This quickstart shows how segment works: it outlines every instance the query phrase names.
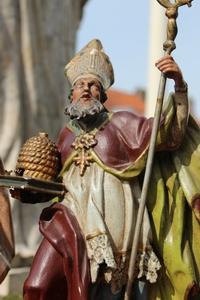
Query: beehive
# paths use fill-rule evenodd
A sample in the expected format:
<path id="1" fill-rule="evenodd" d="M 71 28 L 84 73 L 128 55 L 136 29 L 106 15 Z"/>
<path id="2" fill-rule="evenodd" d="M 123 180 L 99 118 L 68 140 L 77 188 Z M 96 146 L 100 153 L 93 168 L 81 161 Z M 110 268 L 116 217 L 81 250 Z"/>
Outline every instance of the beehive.
<path id="1" fill-rule="evenodd" d="M 60 162 L 59 153 L 57 148 L 55 144 L 48 138 L 48 134 L 41 131 L 38 135 L 31 138 L 27 140 L 20 150 L 16 165 L 16 169 L 15 171 L 16 175 L 24 176 L 34 178 L 53 181 L 57 177 L 60 167 Z"/>

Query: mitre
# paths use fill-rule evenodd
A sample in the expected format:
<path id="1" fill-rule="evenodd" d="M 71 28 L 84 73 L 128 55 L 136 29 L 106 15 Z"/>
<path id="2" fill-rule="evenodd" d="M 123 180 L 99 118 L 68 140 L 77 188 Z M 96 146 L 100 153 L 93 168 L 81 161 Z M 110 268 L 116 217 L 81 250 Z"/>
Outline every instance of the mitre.
<path id="1" fill-rule="evenodd" d="M 89 42 L 86 46 L 77 53 L 74 57 L 65 67 L 65 75 L 68 79 L 72 87 L 76 81 L 82 78 L 93 77 L 97 79 L 102 85 L 105 91 L 113 84 L 114 80 L 114 74 L 112 65 L 109 58 L 104 51 L 101 43 L 98 39 L 94 39 Z"/>

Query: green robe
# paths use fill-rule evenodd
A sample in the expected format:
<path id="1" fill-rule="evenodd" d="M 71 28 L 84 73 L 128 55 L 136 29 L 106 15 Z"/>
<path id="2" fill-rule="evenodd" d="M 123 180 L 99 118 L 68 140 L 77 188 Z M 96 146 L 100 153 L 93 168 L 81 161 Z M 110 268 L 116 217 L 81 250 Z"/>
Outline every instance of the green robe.
<path id="1" fill-rule="evenodd" d="M 199 284 L 200 278 L 200 220 L 198 212 L 192 210 L 192 203 L 200 194 L 200 132 L 199 128 L 192 118 L 190 117 L 184 140 L 178 150 L 171 152 L 167 152 L 157 153 L 154 162 L 147 202 L 153 234 L 154 247 L 158 256 L 163 263 L 162 274 L 156 284 L 152 285 L 149 291 L 149 299 L 176 300 L 187 299 L 188 293 L 190 289 L 195 283 Z"/>

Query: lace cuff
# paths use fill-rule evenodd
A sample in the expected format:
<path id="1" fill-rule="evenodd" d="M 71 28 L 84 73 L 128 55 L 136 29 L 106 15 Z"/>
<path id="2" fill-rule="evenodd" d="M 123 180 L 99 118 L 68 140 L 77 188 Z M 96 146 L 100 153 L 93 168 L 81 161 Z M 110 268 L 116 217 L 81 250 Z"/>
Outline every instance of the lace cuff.
<path id="1" fill-rule="evenodd" d="M 139 251 L 137 257 L 137 261 L 138 273 L 137 277 L 139 278 L 144 277 L 151 283 L 155 283 L 157 280 L 158 276 L 157 272 L 161 267 L 161 265 L 156 255 L 152 249 L 151 247 L 143 251 Z"/>
<path id="2" fill-rule="evenodd" d="M 117 268 L 116 267 L 116 264 L 111 246 L 108 238 L 106 234 L 101 234 L 99 235 L 91 238 L 87 240 L 87 244 L 88 256 L 90 260 L 91 275 L 92 281 L 93 282 L 95 282 L 97 278 L 99 267 L 99 265 L 105 262 L 107 266 L 113 269 Z"/>
<path id="3" fill-rule="evenodd" d="M 88 256 L 90 260 L 90 264 L 91 276 L 92 282 L 95 282 L 97 278 L 99 268 L 102 263 L 106 263 L 106 267 L 103 272 L 105 277 L 106 282 L 111 283 L 111 288 L 114 293 L 122 288 L 126 284 L 127 280 L 128 272 L 129 258 L 130 254 L 126 253 L 122 254 L 117 254 L 114 256 L 107 234 L 100 234 L 87 240 L 87 244 Z M 157 272 L 162 267 L 158 259 L 151 246 L 149 247 L 143 250 L 139 250 L 137 255 L 135 275 L 138 279 L 143 277 L 151 283 L 156 283 L 158 276 Z"/>
<path id="4" fill-rule="evenodd" d="M 150 246 L 144 250 L 138 251 L 135 268 L 134 277 L 139 279 L 143 277 L 148 281 L 151 283 L 155 283 L 157 280 L 158 276 L 157 272 L 161 267 L 161 265 L 156 255 L 153 251 L 153 250 Z M 130 257 L 130 254 L 124 254 L 116 257 L 117 267 L 113 270 L 112 270 L 108 268 L 107 272 L 105 272 L 105 280 L 109 283 L 110 281 L 111 285 L 111 289 L 113 293 L 115 293 L 119 291 L 127 282 L 128 278 L 128 269 Z"/>

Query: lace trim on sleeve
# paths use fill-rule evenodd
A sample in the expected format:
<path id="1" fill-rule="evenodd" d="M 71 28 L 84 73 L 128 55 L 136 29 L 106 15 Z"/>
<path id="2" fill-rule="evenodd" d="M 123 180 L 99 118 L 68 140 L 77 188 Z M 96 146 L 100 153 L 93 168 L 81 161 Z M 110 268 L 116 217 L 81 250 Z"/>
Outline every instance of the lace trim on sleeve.
<path id="1" fill-rule="evenodd" d="M 107 235 L 105 234 L 101 234 L 99 235 L 94 237 L 87 240 L 87 244 L 88 256 L 90 260 L 91 275 L 92 281 L 93 282 L 95 282 L 98 274 L 99 266 L 100 264 L 105 263 L 108 267 L 112 268 L 116 268 L 116 264 L 111 246 Z"/>

